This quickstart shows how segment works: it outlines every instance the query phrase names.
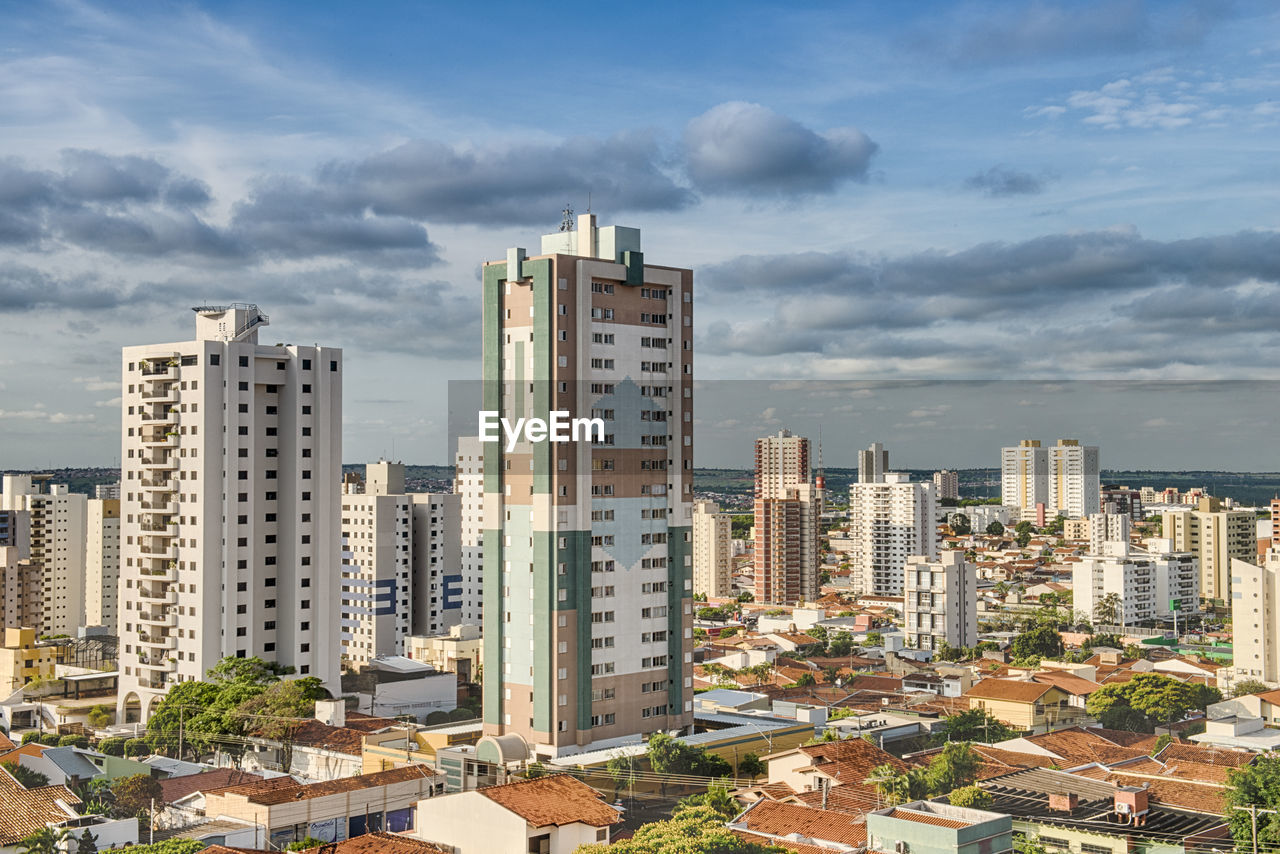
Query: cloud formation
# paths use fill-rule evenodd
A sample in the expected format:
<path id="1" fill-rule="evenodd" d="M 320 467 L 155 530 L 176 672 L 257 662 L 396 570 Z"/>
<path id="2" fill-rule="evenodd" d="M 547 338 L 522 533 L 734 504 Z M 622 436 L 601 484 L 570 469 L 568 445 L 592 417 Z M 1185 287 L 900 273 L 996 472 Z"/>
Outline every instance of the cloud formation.
<path id="1" fill-rule="evenodd" d="M 977 190 L 990 197 L 1004 197 L 1020 195 L 1033 195 L 1041 193 L 1052 176 L 1047 173 L 1037 175 L 998 164 L 988 169 L 974 174 L 966 180 L 965 186 L 970 189 Z"/>

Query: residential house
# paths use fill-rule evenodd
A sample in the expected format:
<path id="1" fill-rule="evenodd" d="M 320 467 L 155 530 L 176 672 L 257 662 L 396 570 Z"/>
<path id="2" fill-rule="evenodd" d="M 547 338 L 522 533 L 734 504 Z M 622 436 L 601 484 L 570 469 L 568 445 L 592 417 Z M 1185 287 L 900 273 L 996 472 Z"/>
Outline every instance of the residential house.
<path id="1" fill-rule="evenodd" d="M 763 798 L 753 802 L 726 826 L 744 841 L 764 846 L 776 846 L 802 854 L 853 852 L 864 850 L 867 845 L 867 826 L 862 815 L 833 809 L 825 809 Z"/>
<path id="2" fill-rule="evenodd" d="M 954 806 L 948 803 L 914 801 L 905 804 L 872 811 L 866 817 L 867 847 L 869 851 L 888 852 L 909 852 L 913 854 L 1007 854 L 1013 850 L 1013 830 L 1011 817 L 995 812 Z"/>
<path id="3" fill-rule="evenodd" d="M 971 709 L 983 709 L 999 720 L 1020 730 L 1043 731 L 1049 727 L 1072 722 L 1081 717 L 1081 710 L 1071 705 L 1070 695 L 1055 684 L 1028 679 L 987 678 L 972 687 L 964 694 Z"/>
<path id="4" fill-rule="evenodd" d="M 82 815 L 78 812 L 84 805 L 78 796 L 65 785 L 50 785 L 29 789 L 25 788 L 5 770 L 0 767 L 0 854 L 18 854 L 22 838 L 47 827 L 68 829 L 78 837 L 87 829 L 94 838 L 99 850 L 137 843 L 138 822 L 134 819 L 110 820 L 98 815 Z"/>
<path id="5" fill-rule="evenodd" d="M 867 781 L 876 767 L 887 764 L 900 772 L 908 770 L 907 763 L 860 738 L 842 740 L 801 746 L 762 757 L 767 764 L 767 784 L 785 784 L 795 793 L 818 791 L 840 787 L 845 798 L 857 798 L 865 809 L 872 809 L 880 805 L 874 785 Z"/>

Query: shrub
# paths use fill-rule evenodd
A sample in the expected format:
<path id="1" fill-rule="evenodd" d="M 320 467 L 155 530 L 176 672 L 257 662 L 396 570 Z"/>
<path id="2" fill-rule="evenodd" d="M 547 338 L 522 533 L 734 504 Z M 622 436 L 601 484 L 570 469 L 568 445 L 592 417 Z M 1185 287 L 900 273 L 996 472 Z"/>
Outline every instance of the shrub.
<path id="1" fill-rule="evenodd" d="M 150 752 L 146 743 L 143 739 L 136 738 L 126 739 L 124 746 L 124 756 L 129 757 L 145 756 Z"/>
<path id="2" fill-rule="evenodd" d="M 58 741 L 58 746 L 63 747 L 73 747 L 85 749 L 89 748 L 89 740 L 87 736 L 78 734 L 69 734 L 61 737 Z"/>
<path id="3" fill-rule="evenodd" d="M 103 753 L 111 756 L 122 757 L 124 754 L 125 745 L 128 740 L 124 737 L 110 737 L 102 740 L 98 746 L 98 750 Z"/>

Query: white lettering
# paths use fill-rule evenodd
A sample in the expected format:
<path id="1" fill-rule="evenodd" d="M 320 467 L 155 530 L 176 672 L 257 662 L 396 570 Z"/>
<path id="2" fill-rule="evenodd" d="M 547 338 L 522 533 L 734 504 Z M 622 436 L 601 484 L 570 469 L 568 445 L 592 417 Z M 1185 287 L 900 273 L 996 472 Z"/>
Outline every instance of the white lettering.
<path id="1" fill-rule="evenodd" d="M 491 443 L 498 442 L 500 437 L 492 431 L 501 427 L 501 422 L 505 419 L 500 419 L 498 411 L 480 411 L 478 414 L 478 434 L 481 442 Z"/>
<path id="2" fill-rule="evenodd" d="M 605 426 L 603 418 L 574 418 L 572 424 L 572 435 L 573 441 L 603 441 L 605 434 Z M 585 435 L 580 436 L 580 428 Z"/>
<path id="3" fill-rule="evenodd" d="M 538 418 L 517 418 L 514 422 L 499 415 L 499 412 L 485 410 L 478 413 L 478 434 L 480 441 L 487 443 L 500 442 L 505 437 L 505 453 L 513 453 L 521 440 L 536 443 L 547 441 L 558 443 L 585 441 L 603 441 L 605 434 L 605 424 L 603 418 L 571 418 L 567 410 L 554 410 L 549 413 L 549 420 Z"/>
<path id="4" fill-rule="evenodd" d="M 507 438 L 506 453 L 514 453 L 515 447 L 525 423 L 525 418 L 517 418 L 513 427 L 507 418 L 503 418 L 501 421 L 504 432 Z"/>

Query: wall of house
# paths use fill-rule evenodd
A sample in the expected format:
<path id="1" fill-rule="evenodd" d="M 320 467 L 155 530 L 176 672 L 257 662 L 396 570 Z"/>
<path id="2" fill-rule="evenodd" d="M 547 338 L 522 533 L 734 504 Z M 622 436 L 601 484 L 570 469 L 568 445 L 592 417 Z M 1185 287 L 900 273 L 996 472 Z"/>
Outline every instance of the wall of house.
<path id="1" fill-rule="evenodd" d="M 489 854 L 493 852 L 525 852 L 529 835 L 527 822 L 478 792 L 463 792 L 421 801 L 417 804 L 417 818 L 414 835 L 424 840 L 453 847 L 455 854 Z"/>

